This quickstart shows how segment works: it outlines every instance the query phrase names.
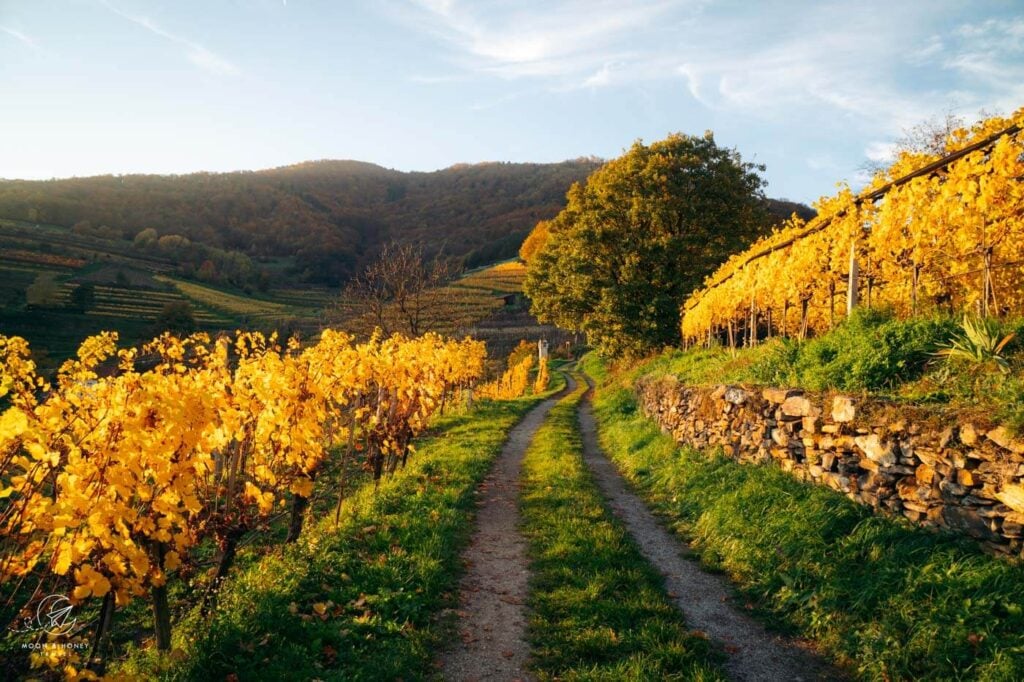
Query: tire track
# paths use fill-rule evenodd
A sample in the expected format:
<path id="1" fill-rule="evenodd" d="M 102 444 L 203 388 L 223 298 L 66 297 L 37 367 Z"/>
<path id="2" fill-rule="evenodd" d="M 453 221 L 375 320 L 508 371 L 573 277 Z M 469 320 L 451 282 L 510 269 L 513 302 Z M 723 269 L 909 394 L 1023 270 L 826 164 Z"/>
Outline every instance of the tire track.
<path id="1" fill-rule="evenodd" d="M 526 602 L 528 593 L 529 563 L 527 544 L 520 531 L 519 495 L 521 466 L 524 455 L 535 433 L 558 400 L 573 389 L 574 381 L 566 375 L 567 387 L 541 403 L 510 431 L 508 440 L 487 477 L 480 486 L 475 529 L 463 557 L 467 570 L 460 582 L 458 637 L 439 659 L 444 679 L 458 682 L 530 680 L 528 667 L 530 648 L 526 638 L 527 627 Z"/>
<path id="2" fill-rule="evenodd" d="M 640 498 L 632 492 L 614 465 L 602 452 L 597 437 L 597 428 L 591 405 L 593 383 L 588 376 L 586 380 L 591 389 L 580 404 L 578 416 L 584 444 L 584 459 L 614 512 L 624 523 L 645 557 L 665 578 L 667 591 L 684 615 L 690 627 L 704 632 L 723 649 L 727 657 L 724 667 L 731 679 L 754 682 L 840 680 L 847 676 L 821 658 L 806 643 L 771 633 L 762 625 L 734 605 L 731 587 L 726 579 L 706 572 L 694 561 L 683 558 L 689 551 L 687 546 L 662 526 Z"/>

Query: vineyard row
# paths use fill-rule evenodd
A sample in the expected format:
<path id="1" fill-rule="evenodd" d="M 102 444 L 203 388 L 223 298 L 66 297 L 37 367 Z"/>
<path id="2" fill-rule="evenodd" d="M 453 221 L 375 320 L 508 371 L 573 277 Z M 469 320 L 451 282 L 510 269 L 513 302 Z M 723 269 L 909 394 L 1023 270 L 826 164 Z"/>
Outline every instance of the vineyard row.
<path id="1" fill-rule="evenodd" d="M 777 230 L 723 264 L 683 305 L 682 336 L 688 343 L 704 341 L 723 334 L 734 342 L 739 334 L 751 339 L 775 333 L 801 336 L 830 329 L 847 306 L 849 273 L 854 272 L 853 300 L 890 308 L 902 318 L 932 309 L 971 311 L 984 316 L 1024 313 L 1024 159 L 1023 108 L 1009 118 L 991 117 L 967 129 L 955 130 L 947 140 L 948 164 L 938 155 L 905 152 L 858 197 L 847 187 L 815 204 L 820 216 L 807 223 L 795 216 Z"/>
<path id="2" fill-rule="evenodd" d="M 51 383 L 38 374 L 24 339 L 0 336 L 0 403 L 8 405 L 0 416 L 0 577 L 6 598 L 32 601 L 52 590 L 66 589 L 73 604 L 102 599 L 94 649 L 116 610 L 137 597 L 152 602 L 156 645 L 164 651 L 170 647 L 169 579 L 194 571 L 198 545 L 217 546 L 219 559 L 201 608 L 213 608 L 218 583 L 226 576 L 243 535 L 266 529 L 274 518 L 289 518 L 288 541 L 296 540 L 310 511 L 310 499 L 323 471 L 345 471 L 358 459 L 375 480 L 403 465 L 430 416 L 482 377 L 486 352 L 482 342 L 448 340 L 431 333 L 415 339 L 397 336 L 357 343 L 346 333 L 326 330 L 315 345 L 305 348 L 256 333 L 240 332 L 214 339 L 202 333 L 183 338 L 165 334 L 139 349 L 117 349 L 117 334 L 106 333 L 87 339 Z M 61 665 L 70 677 L 92 674 L 74 667 L 91 658 L 69 647 L 33 654 L 35 664 Z M 337 502 L 340 511 L 344 484 L 335 481 Z"/>

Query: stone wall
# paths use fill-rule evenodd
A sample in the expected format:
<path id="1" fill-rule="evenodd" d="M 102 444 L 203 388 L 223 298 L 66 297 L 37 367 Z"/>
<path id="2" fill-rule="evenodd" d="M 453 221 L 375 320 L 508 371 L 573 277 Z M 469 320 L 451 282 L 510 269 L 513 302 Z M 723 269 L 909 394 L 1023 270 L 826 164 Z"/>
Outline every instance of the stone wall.
<path id="1" fill-rule="evenodd" d="M 923 526 L 947 528 L 970 535 L 990 551 L 1021 556 L 1024 525 L 1024 440 L 1014 439 L 1006 429 L 953 413 L 892 404 L 876 399 L 768 388 L 759 389 L 737 386 L 691 387 L 671 377 L 641 379 L 636 388 L 641 408 L 678 442 L 698 448 L 721 446 L 727 455 L 740 462 L 772 462 L 802 480 L 827 486 L 880 511 L 903 516 Z"/>

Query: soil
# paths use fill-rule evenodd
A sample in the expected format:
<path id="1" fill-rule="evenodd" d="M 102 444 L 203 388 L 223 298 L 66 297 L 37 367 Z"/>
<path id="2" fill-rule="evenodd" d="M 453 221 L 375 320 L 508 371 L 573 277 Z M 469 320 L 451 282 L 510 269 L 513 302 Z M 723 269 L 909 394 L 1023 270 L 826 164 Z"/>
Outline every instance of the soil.
<path id="1" fill-rule="evenodd" d="M 461 580 L 457 631 L 458 637 L 440 657 L 441 670 L 445 679 L 459 682 L 531 680 L 528 669 L 530 647 L 526 639 L 527 623 L 526 602 L 528 594 L 529 564 L 527 544 L 520 531 L 519 499 L 521 466 L 524 455 L 535 433 L 557 401 L 573 385 L 570 379 L 568 389 L 536 406 L 510 433 L 508 440 L 489 474 L 478 490 L 478 507 L 475 529 L 463 558 L 466 572 Z"/>

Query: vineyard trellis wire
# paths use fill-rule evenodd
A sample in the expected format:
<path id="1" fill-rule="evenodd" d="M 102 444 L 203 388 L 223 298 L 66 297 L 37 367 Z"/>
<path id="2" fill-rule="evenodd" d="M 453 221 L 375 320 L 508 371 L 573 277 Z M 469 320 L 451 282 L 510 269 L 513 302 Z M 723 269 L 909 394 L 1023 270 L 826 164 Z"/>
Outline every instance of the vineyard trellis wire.
<path id="1" fill-rule="evenodd" d="M 777 332 L 802 336 L 834 326 L 836 302 L 849 296 L 838 284 L 848 278 L 851 259 L 860 267 L 861 283 L 854 293 L 863 293 L 867 305 L 886 305 L 902 315 L 916 314 L 926 305 L 977 309 L 983 315 L 1022 310 L 1020 261 L 1024 261 L 1024 193 L 1020 180 L 1024 175 L 1024 108 L 1009 118 L 993 117 L 976 124 L 971 130 L 955 130 L 946 141 L 950 153 L 942 156 L 902 153 L 887 171 L 876 175 L 868 189 L 856 196 L 845 186 L 837 195 L 818 200 L 819 216 L 806 223 L 794 216 L 778 230 L 728 260 L 682 306 L 682 333 L 685 343 L 708 341 L 720 334 L 734 346 L 740 337 L 748 343 Z M 977 286 L 964 280 L 980 273 Z"/>

